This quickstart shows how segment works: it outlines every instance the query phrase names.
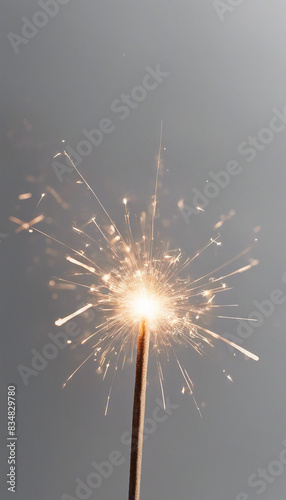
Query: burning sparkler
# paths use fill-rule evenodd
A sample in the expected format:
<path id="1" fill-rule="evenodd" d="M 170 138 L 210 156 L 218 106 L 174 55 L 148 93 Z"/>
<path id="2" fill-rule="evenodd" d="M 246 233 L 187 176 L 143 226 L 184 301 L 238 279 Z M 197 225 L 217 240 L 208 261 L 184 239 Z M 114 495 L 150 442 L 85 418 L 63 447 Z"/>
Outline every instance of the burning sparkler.
<path id="1" fill-rule="evenodd" d="M 140 219 L 140 227 L 135 233 L 131 222 L 127 198 L 122 199 L 125 210 L 125 230 L 123 235 L 97 195 L 78 169 L 67 152 L 63 153 L 95 199 L 108 222 L 104 227 L 97 217 L 93 217 L 81 228 L 74 226 L 73 230 L 93 247 L 97 247 L 98 260 L 89 255 L 89 246 L 83 251 L 77 250 L 54 238 L 33 226 L 32 229 L 50 238 L 68 249 L 67 260 L 85 273 L 85 283 L 60 279 L 62 281 L 86 288 L 90 296 L 88 303 L 83 307 L 56 321 L 56 325 L 61 325 L 92 307 L 96 307 L 103 316 L 102 322 L 96 326 L 95 330 L 83 343 L 95 339 L 91 353 L 69 377 L 64 385 L 68 382 L 87 360 L 94 356 L 99 362 L 99 368 L 104 378 L 113 364 L 112 382 L 120 362 L 124 366 L 128 350 L 133 350 L 137 342 L 137 354 L 132 433 L 129 500 L 139 500 L 140 486 L 146 387 L 149 341 L 152 350 L 156 355 L 160 385 L 164 403 L 163 373 L 160 358 L 160 351 L 170 352 L 175 358 L 189 393 L 193 398 L 199 412 L 200 410 L 193 393 L 193 384 L 189 373 L 181 363 L 175 351 L 175 344 L 191 345 L 200 355 L 205 353 L 207 346 L 212 347 L 213 339 L 220 340 L 256 362 L 259 358 L 244 348 L 222 337 L 217 333 L 205 327 L 201 319 L 216 308 L 230 306 L 214 304 L 215 296 L 231 289 L 223 280 L 250 269 L 258 263 L 254 260 L 230 272 L 220 274 L 224 268 L 249 252 L 253 245 L 213 271 L 197 279 L 189 279 L 185 277 L 186 269 L 212 245 L 220 245 L 219 236 L 210 239 L 204 247 L 191 257 L 184 257 L 181 250 L 170 250 L 167 244 L 158 239 L 155 226 L 162 143 L 162 123 L 155 186 L 150 214 L 142 213 Z M 19 225 L 18 231 L 30 228 L 34 221 L 28 224 L 14 218 Z M 107 412 L 112 388 L 111 383 L 105 411 Z M 229 318 L 230 316 L 219 315 L 218 318 Z M 86 280 L 91 278 L 92 282 L 88 284 Z M 44 196 L 42 193 L 38 206 Z"/>

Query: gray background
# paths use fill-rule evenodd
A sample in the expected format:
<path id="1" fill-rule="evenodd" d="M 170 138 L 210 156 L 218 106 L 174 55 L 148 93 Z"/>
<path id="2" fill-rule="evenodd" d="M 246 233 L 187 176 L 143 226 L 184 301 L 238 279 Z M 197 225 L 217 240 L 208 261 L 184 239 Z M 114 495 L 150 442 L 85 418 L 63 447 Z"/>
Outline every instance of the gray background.
<path id="1" fill-rule="evenodd" d="M 15 54 L 7 35 L 10 31 L 21 35 L 22 15 L 30 19 L 40 8 L 37 2 L 26 0 L 4 1 L 2 5 L 1 27 L 3 144 L 1 164 L 1 233 L 9 235 L 1 240 L 1 386 L 1 475 L 1 498 L 10 498 L 5 486 L 6 462 L 6 384 L 16 383 L 18 399 L 18 489 L 14 498 L 22 500 L 57 500 L 65 493 L 75 496 L 75 477 L 85 478 L 91 471 L 91 461 L 103 462 L 114 448 L 121 450 L 127 460 L 89 497 L 101 499 L 127 499 L 128 475 L 128 449 L 120 444 L 120 436 L 131 427 L 134 363 L 117 375 L 108 415 L 104 418 L 104 408 L 109 385 L 97 375 L 92 361 L 84 367 L 63 392 L 60 385 L 88 352 L 88 347 L 66 348 L 36 377 L 31 377 L 26 388 L 17 371 L 18 364 L 31 365 L 31 349 L 41 350 L 48 341 L 47 332 L 57 332 L 53 321 L 73 310 L 85 295 L 67 291 L 52 297 L 48 283 L 53 275 L 65 275 L 65 251 L 36 234 L 14 233 L 16 226 L 8 219 L 10 214 L 28 221 L 41 212 L 53 220 L 38 226 L 71 244 L 71 221 L 86 221 L 94 206 L 83 189 L 75 186 L 76 174 L 66 174 L 60 184 L 51 166 L 52 157 L 58 151 L 63 138 L 74 148 L 82 137 L 81 130 L 97 127 L 101 118 L 110 117 L 116 128 L 83 162 L 80 168 L 117 221 L 122 224 L 122 198 L 126 193 L 132 198 L 132 211 L 139 213 L 150 196 L 153 182 L 161 119 L 163 123 L 163 169 L 160 214 L 172 222 L 167 234 L 172 246 L 180 246 L 189 255 L 211 237 L 214 224 L 232 208 L 237 214 L 221 228 L 223 248 L 209 253 L 196 264 L 195 272 L 202 274 L 239 252 L 253 240 L 253 228 L 260 225 L 259 244 L 250 256 L 260 259 L 260 266 L 228 283 L 235 286 L 228 300 L 240 302 L 239 314 L 246 316 L 255 309 L 252 301 L 268 299 L 275 288 L 286 291 L 281 277 L 286 272 L 284 219 L 285 209 L 285 131 L 276 134 L 272 142 L 250 164 L 237 151 L 237 146 L 249 136 L 268 126 L 275 106 L 280 110 L 286 105 L 285 34 L 286 5 L 284 0 L 244 2 L 224 14 L 225 20 L 221 21 L 211 0 L 187 1 L 70 1 Z M 243 345 L 260 356 L 260 363 L 246 361 L 242 355 L 234 356 L 219 342 L 214 351 L 215 362 L 198 357 L 189 349 L 182 349 L 181 356 L 193 379 L 198 403 L 205 402 L 201 420 L 190 397 L 181 394 L 182 380 L 173 362 L 167 367 L 166 390 L 172 403 L 180 405 L 145 443 L 141 499 L 234 500 L 241 491 L 247 493 L 250 499 L 285 500 L 286 470 L 260 495 L 246 484 L 248 477 L 279 457 L 285 438 L 285 306 L 280 305 Z M 205 214 L 193 215 L 188 226 L 177 209 L 177 202 L 183 198 L 191 205 L 193 188 L 203 189 L 210 171 L 219 172 L 232 159 L 238 160 L 244 171 L 208 205 Z M 110 109 L 111 102 L 141 83 L 148 65 L 155 68 L 158 63 L 170 75 L 122 122 Z M 146 414 L 150 417 L 160 395 L 155 366 L 150 363 Z M 49 183 L 71 206 L 66 211 L 49 195 L 36 210 L 35 205 Z M 221 333 L 235 333 L 238 322 L 214 320 L 212 326 Z M 23 192 L 31 192 L 34 197 L 21 203 L 16 199 Z M 225 369 L 232 374 L 235 383 L 228 382 L 221 372 Z M 79 319 L 82 330 L 92 328 Z"/>

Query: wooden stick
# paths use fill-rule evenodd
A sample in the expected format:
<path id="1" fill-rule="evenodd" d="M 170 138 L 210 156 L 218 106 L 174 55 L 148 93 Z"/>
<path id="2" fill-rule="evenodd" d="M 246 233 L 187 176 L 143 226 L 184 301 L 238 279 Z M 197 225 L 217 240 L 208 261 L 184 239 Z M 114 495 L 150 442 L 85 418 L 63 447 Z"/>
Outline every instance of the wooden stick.
<path id="1" fill-rule="evenodd" d="M 147 325 L 145 319 L 142 319 L 140 325 L 137 353 L 134 400 L 133 410 L 132 435 L 130 463 L 129 497 L 129 500 L 139 500 L 140 496 L 141 471 L 142 467 L 143 435 L 144 428 L 145 408 L 146 393 L 147 373 L 149 350 L 150 333 Z"/>

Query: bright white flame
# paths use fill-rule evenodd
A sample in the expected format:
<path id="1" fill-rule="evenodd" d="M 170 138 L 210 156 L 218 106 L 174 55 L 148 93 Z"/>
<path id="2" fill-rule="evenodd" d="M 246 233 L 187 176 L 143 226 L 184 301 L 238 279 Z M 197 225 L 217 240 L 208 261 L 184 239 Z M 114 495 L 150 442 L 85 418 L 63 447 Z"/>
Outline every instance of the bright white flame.
<path id="1" fill-rule="evenodd" d="M 160 306 L 158 298 L 154 295 L 147 292 L 141 294 L 130 304 L 136 316 L 142 318 L 142 317 L 149 320 L 153 320 L 157 318 L 160 313 Z"/>

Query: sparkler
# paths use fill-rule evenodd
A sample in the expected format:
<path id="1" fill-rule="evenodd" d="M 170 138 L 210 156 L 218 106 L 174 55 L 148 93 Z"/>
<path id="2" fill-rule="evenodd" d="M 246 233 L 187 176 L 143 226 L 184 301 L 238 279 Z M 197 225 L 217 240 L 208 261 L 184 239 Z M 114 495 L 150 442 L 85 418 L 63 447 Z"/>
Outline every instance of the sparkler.
<path id="1" fill-rule="evenodd" d="M 206 327 L 204 317 L 218 308 L 233 307 L 237 304 L 214 304 L 214 297 L 231 289 L 224 280 L 246 271 L 259 263 L 253 259 L 243 266 L 221 274 L 222 270 L 244 256 L 253 248 L 254 244 L 211 272 L 197 278 L 184 276 L 191 264 L 213 245 L 220 246 L 219 236 L 212 238 L 193 257 L 185 257 L 180 249 L 170 250 L 168 244 L 159 240 L 155 226 L 162 143 L 162 123 L 155 186 L 150 214 L 141 214 L 138 228 L 135 233 L 130 217 L 127 198 L 122 199 L 125 210 L 125 230 L 123 235 L 90 185 L 76 166 L 67 152 L 63 153 L 98 204 L 107 223 L 103 224 L 99 218 L 94 216 L 82 227 L 73 226 L 74 232 L 87 243 L 84 250 L 77 250 L 36 228 L 34 224 L 40 222 L 41 218 L 37 218 L 28 223 L 12 218 L 19 226 L 18 230 L 27 229 L 36 231 L 63 246 L 68 250 L 67 260 L 82 272 L 76 273 L 73 281 L 61 278 L 60 281 L 85 288 L 91 297 L 87 304 L 69 315 L 56 321 L 56 325 L 61 325 L 92 307 L 96 307 L 103 316 L 102 322 L 96 326 L 95 331 L 81 343 L 96 339 L 91 353 L 75 370 L 66 381 L 63 387 L 92 355 L 99 363 L 99 370 L 105 378 L 112 365 L 112 381 L 107 399 L 105 415 L 108 409 L 114 378 L 119 365 L 124 366 L 129 348 L 132 354 L 137 345 L 137 355 L 133 414 L 130 468 L 129 500 L 139 500 L 140 488 L 146 389 L 149 343 L 151 353 L 155 353 L 163 402 L 165 404 L 163 372 L 160 357 L 161 352 L 173 355 L 183 377 L 186 388 L 192 397 L 199 412 L 201 411 L 194 396 L 192 380 L 187 370 L 181 363 L 175 350 L 176 345 L 190 345 L 201 355 L 206 354 L 209 347 L 213 347 L 213 339 L 220 340 L 256 362 L 259 358 L 244 348 L 228 340 Z M 90 252 L 90 247 L 97 248 L 97 259 Z M 223 319 L 228 318 L 239 319 L 221 313 L 217 317 Z M 76 281 L 78 276 L 85 276 L 85 282 Z M 39 204 L 44 196 L 43 192 Z"/>

